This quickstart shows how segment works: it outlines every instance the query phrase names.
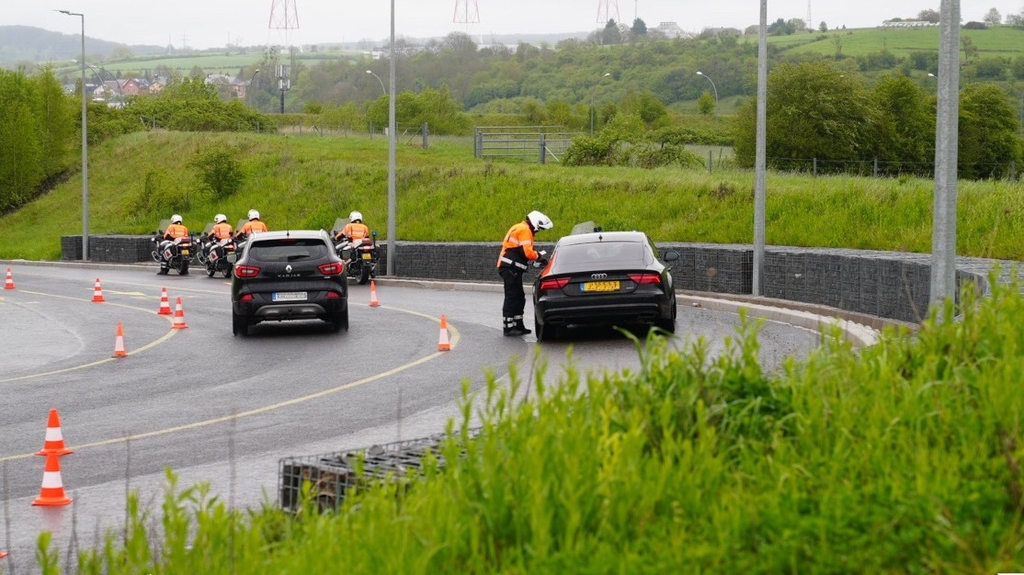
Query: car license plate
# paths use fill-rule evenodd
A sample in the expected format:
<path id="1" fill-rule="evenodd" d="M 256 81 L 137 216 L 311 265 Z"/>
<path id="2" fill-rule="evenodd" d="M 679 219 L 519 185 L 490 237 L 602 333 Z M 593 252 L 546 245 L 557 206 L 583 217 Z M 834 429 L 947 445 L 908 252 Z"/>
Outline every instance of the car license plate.
<path id="1" fill-rule="evenodd" d="M 368 253 L 363 253 L 360 257 L 364 260 L 371 260 L 372 258 L 372 254 Z"/>
<path id="2" fill-rule="evenodd" d="M 272 296 L 272 301 L 305 301 L 307 298 L 307 292 L 274 292 Z"/>
<path id="3" fill-rule="evenodd" d="M 586 282 L 582 284 L 582 291 L 589 292 L 605 292 L 618 291 L 620 288 L 620 281 L 599 281 L 597 282 Z"/>

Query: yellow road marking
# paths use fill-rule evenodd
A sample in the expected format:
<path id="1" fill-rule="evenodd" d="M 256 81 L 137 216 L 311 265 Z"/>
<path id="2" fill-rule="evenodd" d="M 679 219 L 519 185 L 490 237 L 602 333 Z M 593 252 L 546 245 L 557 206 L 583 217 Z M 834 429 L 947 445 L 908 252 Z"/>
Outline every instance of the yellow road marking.
<path id="1" fill-rule="evenodd" d="M 112 361 L 116 361 L 121 358 L 108 358 L 85 364 L 47 372 L 32 374 L 10 378 L 0 379 L 0 383 L 18 381 L 71 372 L 104 364 Z M 150 349 L 168 340 L 179 331 L 172 328 L 168 333 L 154 341 L 126 353 L 129 357 Z M 23 293 L 47 297 L 92 303 L 90 299 L 80 298 L 29 291 L 24 291 Z M 157 315 L 154 311 L 134 306 L 109 302 L 105 302 L 103 305 L 123 308 L 150 314 Z M 173 316 L 161 316 L 169 321 L 173 326 Z"/>
<path id="2" fill-rule="evenodd" d="M 76 451 L 149 438 L 190 430 L 253 416 L 313 400 L 370 383 L 404 371 L 450 353 L 450 351 L 439 351 L 390 370 L 329 389 L 321 391 L 231 415 L 218 417 L 179 426 L 90 443 L 71 446 L 69 448 Z M 430 315 L 400 308 L 380 306 L 388 309 L 432 320 L 440 324 L 440 319 Z M 453 351 L 460 340 L 460 333 L 451 322 L 447 322 L 450 335 L 450 344 Z M 28 453 L 19 455 L 0 457 L 0 462 L 12 461 L 34 457 L 36 453 Z M 111 360 L 107 359 L 90 366 Z"/>

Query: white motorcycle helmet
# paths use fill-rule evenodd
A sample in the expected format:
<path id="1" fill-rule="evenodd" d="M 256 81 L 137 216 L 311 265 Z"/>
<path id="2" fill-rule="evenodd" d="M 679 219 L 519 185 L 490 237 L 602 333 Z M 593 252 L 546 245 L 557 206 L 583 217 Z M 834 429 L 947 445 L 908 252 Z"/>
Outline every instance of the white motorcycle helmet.
<path id="1" fill-rule="evenodd" d="M 248 219 L 250 220 L 259 219 L 260 215 L 258 211 L 254 209 L 250 209 L 248 213 Z"/>
<path id="2" fill-rule="evenodd" d="M 175 214 L 171 216 L 171 223 L 174 224 L 181 224 L 183 220 L 181 215 L 177 214 Z"/>
<path id="3" fill-rule="evenodd" d="M 527 219 L 535 230 L 547 230 L 553 228 L 553 223 L 549 217 L 542 213 L 536 210 L 531 212 L 527 215 Z"/>
<path id="4" fill-rule="evenodd" d="M 363 218 L 362 214 L 358 211 L 352 211 L 349 216 L 349 220 L 352 222 L 356 222 L 357 221 L 362 222 Z"/>

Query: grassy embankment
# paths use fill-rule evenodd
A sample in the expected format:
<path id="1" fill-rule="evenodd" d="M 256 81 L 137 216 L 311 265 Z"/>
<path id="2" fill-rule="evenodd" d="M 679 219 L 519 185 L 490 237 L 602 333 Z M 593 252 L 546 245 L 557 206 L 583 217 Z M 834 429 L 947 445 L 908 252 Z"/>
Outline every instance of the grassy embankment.
<path id="1" fill-rule="evenodd" d="M 179 211 L 191 229 L 198 231 L 220 211 L 234 221 L 251 208 L 259 209 L 271 228 L 330 228 L 336 218 L 358 208 L 371 226 L 386 236 L 387 198 L 387 143 L 385 138 L 148 132 L 108 141 L 90 149 L 90 229 L 93 234 L 149 234 L 160 221 Z M 435 138 L 431 150 L 418 149 L 416 139 L 400 141 L 397 163 L 397 227 L 399 240 L 498 241 L 509 225 L 534 208 L 551 215 L 557 226 L 542 239 L 554 240 L 578 222 L 592 219 L 608 229 L 641 229 L 659 242 L 751 243 L 753 231 L 753 172 L 664 169 L 584 168 L 474 160 L 470 141 Z M 933 183 L 929 180 L 828 177 L 770 174 L 768 179 L 767 244 L 926 252 L 930 251 Z M 965 255 L 1024 261 L 1024 183 L 988 181 L 959 183 L 958 253 Z M 59 259 L 59 236 L 81 234 L 81 178 L 77 174 L 23 209 L 0 218 L 0 258 Z M 204 149 L 231 149 L 245 175 L 240 191 L 225 199 L 203 190 L 190 163 Z"/>
<path id="2" fill-rule="evenodd" d="M 754 329 L 741 330 L 725 356 L 711 360 L 703 342 L 675 352 L 654 339 L 643 348 L 640 372 L 585 376 L 571 369 L 556 382 L 540 366 L 524 385 L 532 385 L 529 402 L 516 403 L 492 381 L 481 435 L 462 456 L 454 441 L 442 450 L 449 467 L 442 471 L 428 461 L 424 480 L 408 490 L 380 487 L 349 496 L 338 514 L 317 514 L 310 506 L 293 518 L 272 507 L 256 512 L 230 511 L 201 487 L 170 492 L 159 518 L 135 511 L 129 529 L 109 535 L 106 546 L 83 554 L 77 571 L 83 574 L 152 573 L 532 573 L 935 573 L 986 574 L 1024 570 L 1021 461 L 1024 456 L 1024 323 L 1006 320 L 1024 315 L 1024 300 L 1018 286 L 1001 287 L 982 303 L 967 298 L 962 323 L 925 323 L 914 339 L 890 330 L 878 346 L 856 351 L 831 337 L 803 363 L 790 362 L 781 373 L 768 375 L 758 366 Z M 42 563 L 57 566 L 62 561 L 54 551 L 41 555 Z"/>

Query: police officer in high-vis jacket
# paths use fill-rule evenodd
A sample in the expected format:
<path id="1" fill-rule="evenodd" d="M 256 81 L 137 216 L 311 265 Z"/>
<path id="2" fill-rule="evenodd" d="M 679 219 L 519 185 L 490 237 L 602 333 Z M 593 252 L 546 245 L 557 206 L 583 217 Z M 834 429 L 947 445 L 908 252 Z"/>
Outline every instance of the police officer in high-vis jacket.
<path id="1" fill-rule="evenodd" d="M 550 218 L 538 211 L 531 211 L 522 222 L 517 223 L 510 228 L 504 239 L 497 265 L 498 271 L 504 282 L 503 323 L 503 333 L 507 336 L 517 336 L 532 333 L 524 324 L 523 317 L 526 301 L 522 277 L 531 262 L 536 262 L 540 265 L 545 265 L 548 261 L 534 249 L 534 234 L 539 230 L 552 229 L 553 224 Z"/>

